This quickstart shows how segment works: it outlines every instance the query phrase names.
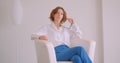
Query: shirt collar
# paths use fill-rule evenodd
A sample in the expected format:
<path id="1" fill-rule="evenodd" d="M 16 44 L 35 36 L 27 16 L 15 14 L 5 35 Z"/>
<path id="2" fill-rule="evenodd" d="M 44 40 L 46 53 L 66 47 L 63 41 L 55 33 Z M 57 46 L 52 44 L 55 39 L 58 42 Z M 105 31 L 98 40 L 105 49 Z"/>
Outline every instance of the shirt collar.
<path id="1" fill-rule="evenodd" d="M 62 27 L 61 25 L 59 29 L 58 30 L 55 24 L 53 23 L 55 22 L 51 22 L 52 27 L 56 30 L 59 31 L 63 30 L 62 29 Z"/>

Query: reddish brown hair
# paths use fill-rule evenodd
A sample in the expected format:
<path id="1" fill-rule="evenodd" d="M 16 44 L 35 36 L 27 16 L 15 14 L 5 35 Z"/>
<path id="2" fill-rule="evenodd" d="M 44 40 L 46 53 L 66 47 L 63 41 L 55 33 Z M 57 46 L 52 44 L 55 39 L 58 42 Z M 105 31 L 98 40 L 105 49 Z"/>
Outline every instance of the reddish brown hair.
<path id="1" fill-rule="evenodd" d="M 63 17 L 61 21 L 61 24 L 65 22 L 67 19 L 67 15 L 64 9 L 63 8 L 58 6 L 57 8 L 56 6 L 55 10 L 54 8 L 50 14 L 50 20 L 54 22 L 54 15 L 59 11 L 57 10 L 62 9 L 63 13 Z"/>

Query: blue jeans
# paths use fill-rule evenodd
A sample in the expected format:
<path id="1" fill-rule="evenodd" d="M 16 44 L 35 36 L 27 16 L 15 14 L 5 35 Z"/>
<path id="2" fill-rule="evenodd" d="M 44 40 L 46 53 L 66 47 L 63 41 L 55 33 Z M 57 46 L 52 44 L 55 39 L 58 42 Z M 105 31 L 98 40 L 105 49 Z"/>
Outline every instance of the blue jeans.
<path id="1" fill-rule="evenodd" d="M 55 49 L 57 61 L 72 61 L 74 63 L 92 63 L 92 62 L 86 52 L 83 47 L 79 46 L 71 48 L 70 48 L 66 45 L 59 45 L 61 46 L 56 46 Z"/>

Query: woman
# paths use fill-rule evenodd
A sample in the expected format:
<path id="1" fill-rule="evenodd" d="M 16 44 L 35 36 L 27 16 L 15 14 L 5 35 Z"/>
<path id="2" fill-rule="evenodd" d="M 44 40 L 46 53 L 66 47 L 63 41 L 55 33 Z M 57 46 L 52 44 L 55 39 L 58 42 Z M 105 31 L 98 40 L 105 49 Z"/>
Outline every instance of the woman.
<path id="1" fill-rule="evenodd" d="M 81 38 L 80 33 L 81 35 L 80 31 L 79 27 L 78 27 L 72 18 L 67 18 L 65 10 L 61 7 L 55 7 L 57 8 L 53 9 L 50 15 L 51 24 L 46 25 L 41 27 L 39 31 L 39 32 L 36 33 L 36 34 L 40 40 L 47 40 L 48 42 L 52 42 L 53 46 L 54 44 L 56 55 L 57 61 L 73 61 L 73 63 L 92 63 L 89 57 L 83 47 L 79 46 L 71 48 L 69 46 L 70 42 L 70 38 L 71 39 L 75 37 L 77 37 Z M 62 25 L 66 20 L 71 23 L 71 24 L 70 28 L 67 28 Z"/>

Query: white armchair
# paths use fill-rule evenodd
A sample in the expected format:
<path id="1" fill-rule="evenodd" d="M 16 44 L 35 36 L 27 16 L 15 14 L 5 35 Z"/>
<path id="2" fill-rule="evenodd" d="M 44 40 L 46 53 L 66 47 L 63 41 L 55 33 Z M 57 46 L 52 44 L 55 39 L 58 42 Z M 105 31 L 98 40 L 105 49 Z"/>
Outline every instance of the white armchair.
<path id="1" fill-rule="evenodd" d="M 37 59 L 38 63 L 72 63 L 72 61 L 56 61 L 56 57 L 54 49 L 54 45 L 53 47 L 52 43 L 42 40 L 36 39 L 33 35 L 32 40 L 36 41 L 35 42 L 35 46 L 36 48 Z M 79 46 L 83 46 L 87 52 L 89 56 L 93 63 L 95 50 L 96 42 L 92 40 L 87 40 L 83 39 L 73 38 L 71 42 L 71 43 L 70 47 Z"/>

